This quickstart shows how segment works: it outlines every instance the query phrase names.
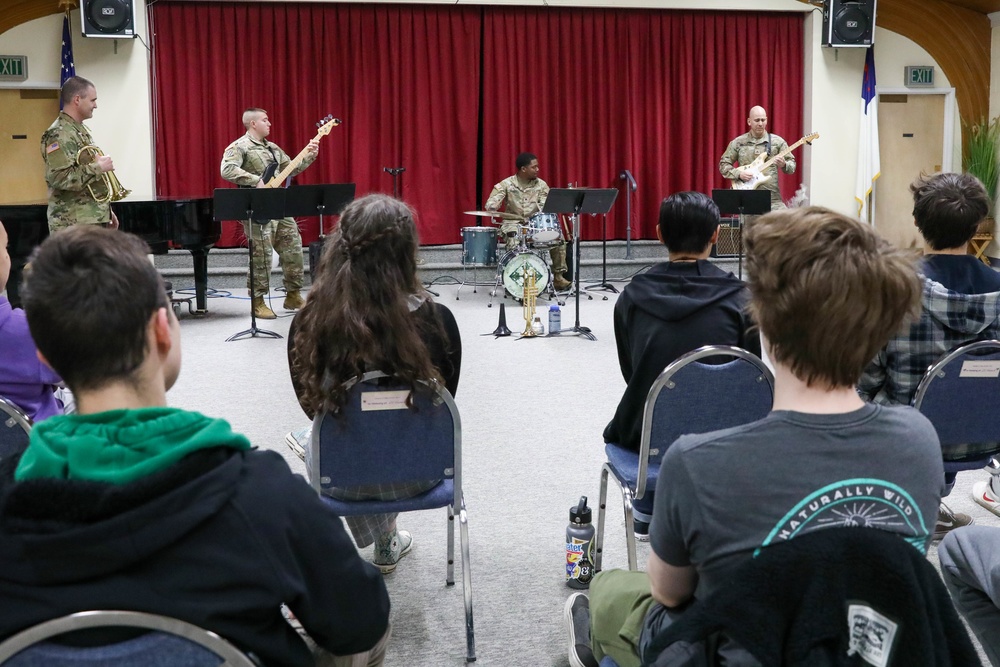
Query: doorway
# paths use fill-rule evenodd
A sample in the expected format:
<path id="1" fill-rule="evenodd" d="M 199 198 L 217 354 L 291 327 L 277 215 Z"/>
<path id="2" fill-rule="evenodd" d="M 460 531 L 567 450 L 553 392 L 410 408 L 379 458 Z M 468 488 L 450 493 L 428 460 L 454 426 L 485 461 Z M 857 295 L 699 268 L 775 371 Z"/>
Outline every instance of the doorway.
<path id="1" fill-rule="evenodd" d="M 0 204 L 44 203 L 47 199 L 47 186 L 45 180 L 45 169 L 40 147 L 41 136 L 59 114 L 59 90 L 15 89 L 0 89 L 0 155 L 5 156 L 0 162 Z"/>

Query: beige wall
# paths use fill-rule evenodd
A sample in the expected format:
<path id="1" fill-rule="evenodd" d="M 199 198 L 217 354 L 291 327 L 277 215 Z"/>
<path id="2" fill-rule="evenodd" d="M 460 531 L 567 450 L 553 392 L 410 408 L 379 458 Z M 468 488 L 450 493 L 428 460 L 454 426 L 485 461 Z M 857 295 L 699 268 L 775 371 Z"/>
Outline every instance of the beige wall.
<path id="1" fill-rule="evenodd" d="M 821 13 L 795 0 L 702 0 L 632 0 L 621 2 L 548 0 L 548 6 L 616 6 L 730 10 L 775 10 L 808 12 L 805 40 L 804 130 L 821 132 L 821 139 L 802 152 L 802 176 L 809 189 L 811 201 L 847 213 L 853 213 L 856 163 L 854 147 L 857 143 L 863 49 L 827 49 L 820 47 Z M 96 140 L 115 161 L 124 185 L 134 191 L 133 197 L 147 197 L 153 193 L 150 78 L 148 52 L 139 40 L 117 40 L 117 52 L 114 40 L 86 38 L 79 35 L 79 15 L 72 13 L 77 72 L 97 82 L 100 106 L 90 124 Z M 57 15 L 30 22 L 0 35 L 0 53 L 29 55 L 29 87 L 56 87 L 58 80 L 61 16 Z M 909 40 L 880 29 L 876 33 L 876 56 L 880 85 L 902 81 L 901 64 L 934 64 L 925 51 Z M 138 33 L 148 42 L 144 3 L 136 2 Z M 511 0 L 493 4 L 542 5 L 540 1 Z"/>

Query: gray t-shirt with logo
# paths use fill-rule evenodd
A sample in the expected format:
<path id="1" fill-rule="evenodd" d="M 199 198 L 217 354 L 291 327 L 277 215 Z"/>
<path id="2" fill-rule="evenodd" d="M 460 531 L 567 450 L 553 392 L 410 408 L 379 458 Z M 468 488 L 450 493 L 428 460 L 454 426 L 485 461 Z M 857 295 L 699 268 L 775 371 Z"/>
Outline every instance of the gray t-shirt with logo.
<path id="1" fill-rule="evenodd" d="M 938 436 L 930 422 L 913 408 L 870 405 L 849 413 L 822 415 L 778 410 L 751 424 L 706 434 L 681 436 L 666 452 L 657 483 L 654 514 L 650 529 L 652 549 L 664 562 L 676 566 L 694 565 L 700 575 L 695 597 L 704 598 L 759 549 L 782 542 L 812 530 L 837 526 L 870 527 L 897 533 L 925 553 L 933 532 L 945 479 Z"/>

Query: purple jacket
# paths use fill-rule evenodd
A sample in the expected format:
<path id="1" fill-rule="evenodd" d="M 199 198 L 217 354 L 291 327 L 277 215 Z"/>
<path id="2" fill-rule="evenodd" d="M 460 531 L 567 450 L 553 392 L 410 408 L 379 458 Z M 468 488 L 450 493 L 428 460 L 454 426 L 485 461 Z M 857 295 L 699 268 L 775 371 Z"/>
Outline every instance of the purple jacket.
<path id="1" fill-rule="evenodd" d="M 62 410 L 53 393 L 55 385 L 62 381 L 56 373 L 37 358 L 36 347 L 30 334 L 24 311 L 20 309 L 13 309 L 6 297 L 0 296 L 0 395 L 16 404 L 36 422 L 57 414 L 62 414 Z"/>

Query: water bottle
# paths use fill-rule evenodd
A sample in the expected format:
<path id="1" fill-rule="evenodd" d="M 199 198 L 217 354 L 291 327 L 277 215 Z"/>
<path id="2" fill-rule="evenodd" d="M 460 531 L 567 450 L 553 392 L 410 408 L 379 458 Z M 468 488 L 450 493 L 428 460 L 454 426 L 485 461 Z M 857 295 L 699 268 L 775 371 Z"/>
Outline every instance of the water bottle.
<path id="1" fill-rule="evenodd" d="M 561 330 L 561 311 L 559 306 L 554 304 L 550 306 L 548 314 L 549 335 L 557 333 Z"/>
<path id="2" fill-rule="evenodd" d="M 591 523 L 591 510 L 587 505 L 587 496 L 582 496 L 577 506 L 570 508 L 570 521 L 566 533 L 566 583 L 570 588 L 579 589 L 589 588 L 589 584 L 594 575 L 593 568 L 593 556 L 592 552 L 595 530 Z"/>

